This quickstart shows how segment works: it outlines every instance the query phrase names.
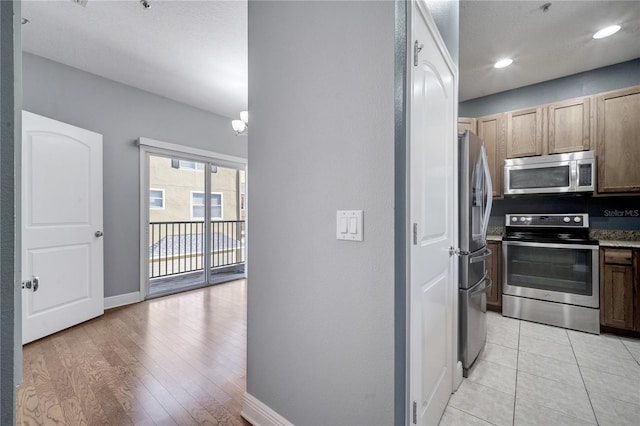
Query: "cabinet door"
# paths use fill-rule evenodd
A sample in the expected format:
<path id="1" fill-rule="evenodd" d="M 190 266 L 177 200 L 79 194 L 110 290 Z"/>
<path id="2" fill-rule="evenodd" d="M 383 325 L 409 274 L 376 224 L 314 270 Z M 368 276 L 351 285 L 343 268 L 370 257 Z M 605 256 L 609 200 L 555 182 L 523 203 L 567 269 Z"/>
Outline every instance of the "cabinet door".
<path id="1" fill-rule="evenodd" d="M 548 150 L 550 154 L 589 150 L 591 145 L 591 98 L 585 97 L 552 104 L 548 106 Z"/>
<path id="2" fill-rule="evenodd" d="M 458 133 L 464 133 L 467 129 L 475 134 L 477 134 L 477 127 L 476 120 L 475 118 L 471 118 L 459 117 L 458 120 Z"/>
<path id="3" fill-rule="evenodd" d="M 635 296 L 634 308 L 635 314 L 635 330 L 640 332 L 640 250 L 633 250 L 633 272 L 634 274 L 633 281 Z"/>
<path id="4" fill-rule="evenodd" d="M 597 112 L 596 144 L 597 148 L 598 193 L 625 192 L 640 192 L 640 129 L 640 86 L 634 87 L 601 94 L 596 97 Z"/>
<path id="5" fill-rule="evenodd" d="M 626 265 L 617 265 L 604 263 L 604 254 L 605 250 L 600 251 L 601 261 L 600 289 L 601 303 L 601 321 L 602 325 L 625 329 L 633 330 L 635 325 L 634 298 L 634 288 L 633 267 Z"/>
<path id="6" fill-rule="evenodd" d="M 494 197 L 501 197 L 503 190 L 503 172 L 504 166 L 503 162 L 504 158 L 505 122 L 505 114 L 496 114 L 488 116 L 477 118 L 477 125 L 478 135 L 484 142 L 487 153 L 489 166 L 491 177 Z"/>
<path id="7" fill-rule="evenodd" d="M 506 153 L 506 158 L 513 158 L 542 155 L 543 139 L 543 109 L 540 107 L 516 111 L 507 113 L 507 130 Z"/>
<path id="8" fill-rule="evenodd" d="M 487 294 L 487 305 L 489 309 L 494 310 L 501 311 L 502 301 L 501 292 L 502 270 L 501 265 L 502 261 L 501 246 L 501 242 L 488 242 L 488 247 L 492 252 L 492 256 L 486 263 L 487 267 L 487 271 L 494 284 Z"/>

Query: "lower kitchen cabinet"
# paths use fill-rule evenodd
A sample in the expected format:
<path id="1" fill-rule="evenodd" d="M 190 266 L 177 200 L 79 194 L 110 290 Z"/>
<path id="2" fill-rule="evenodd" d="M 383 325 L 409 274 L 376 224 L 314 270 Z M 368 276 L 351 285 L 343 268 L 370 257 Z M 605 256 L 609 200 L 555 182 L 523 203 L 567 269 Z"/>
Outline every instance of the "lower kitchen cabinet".
<path id="1" fill-rule="evenodd" d="M 600 248 L 600 309 L 601 325 L 625 330 L 640 331 L 640 293 L 639 282 L 640 268 L 639 264 L 640 256 L 640 251 L 622 248 Z"/>
<path id="2" fill-rule="evenodd" d="M 502 256 L 501 249 L 502 245 L 501 241 L 487 241 L 488 248 L 492 251 L 492 255 L 486 263 L 488 273 L 493 283 L 492 287 L 487 294 L 487 308 L 490 310 L 501 312 L 502 306 Z"/>

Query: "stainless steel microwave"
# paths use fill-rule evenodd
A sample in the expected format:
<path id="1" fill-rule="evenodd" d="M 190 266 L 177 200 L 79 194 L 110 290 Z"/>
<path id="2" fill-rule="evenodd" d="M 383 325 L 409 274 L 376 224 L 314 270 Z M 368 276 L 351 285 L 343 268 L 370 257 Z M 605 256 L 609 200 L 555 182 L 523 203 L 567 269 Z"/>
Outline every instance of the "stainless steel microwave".
<path id="1" fill-rule="evenodd" d="M 504 160 L 504 195 L 509 196 L 513 195 L 536 194 L 567 193 L 589 193 L 595 191 L 595 155 L 593 150 L 576 152 Z"/>

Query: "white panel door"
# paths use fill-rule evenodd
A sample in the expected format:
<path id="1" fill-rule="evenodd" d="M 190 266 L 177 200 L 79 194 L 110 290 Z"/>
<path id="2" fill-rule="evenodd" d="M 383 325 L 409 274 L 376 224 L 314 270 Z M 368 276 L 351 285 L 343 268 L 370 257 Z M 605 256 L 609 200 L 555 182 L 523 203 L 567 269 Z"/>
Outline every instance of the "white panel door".
<path id="1" fill-rule="evenodd" d="M 432 20 L 422 2 L 412 2 L 412 42 L 410 120 L 409 165 L 410 171 L 409 195 L 410 222 L 410 286 L 409 381 L 411 406 L 409 423 L 423 425 L 434 425 L 438 423 L 452 392 L 454 361 L 454 341 L 456 334 L 453 315 L 457 289 L 454 258 L 450 253 L 450 247 L 454 246 L 454 238 L 456 183 L 454 177 L 455 113 L 455 73 Z"/>
<path id="2" fill-rule="evenodd" d="M 100 315 L 104 312 L 102 214 L 102 135 L 61 122 L 23 111 L 22 134 L 22 259 L 23 287 L 27 283 L 23 291 L 23 344 L 35 340 Z"/>

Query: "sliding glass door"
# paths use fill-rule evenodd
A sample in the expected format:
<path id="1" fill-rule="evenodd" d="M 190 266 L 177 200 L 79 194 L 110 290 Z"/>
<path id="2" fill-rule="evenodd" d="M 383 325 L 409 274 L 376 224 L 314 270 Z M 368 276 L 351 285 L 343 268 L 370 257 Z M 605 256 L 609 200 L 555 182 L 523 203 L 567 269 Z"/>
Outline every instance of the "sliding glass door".
<path id="1" fill-rule="evenodd" d="M 244 184 L 244 170 L 187 157 L 181 158 L 149 153 L 148 163 L 149 219 L 148 227 L 149 231 L 148 297 L 153 297 L 191 289 L 244 276 L 245 251 L 244 246 L 244 205 L 245 201 Z"/>

